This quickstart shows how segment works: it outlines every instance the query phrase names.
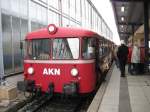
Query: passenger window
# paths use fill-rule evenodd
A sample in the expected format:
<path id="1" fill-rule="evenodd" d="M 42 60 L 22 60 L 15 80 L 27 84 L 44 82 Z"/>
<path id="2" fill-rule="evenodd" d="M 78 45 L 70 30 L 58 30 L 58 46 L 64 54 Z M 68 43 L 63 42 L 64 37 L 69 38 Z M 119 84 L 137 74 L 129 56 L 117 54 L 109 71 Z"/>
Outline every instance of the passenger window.
<path id="1" fill-rule="evenodd" d="M 83 38 L 82 47 L 82 58 L 85 59 L 90 59 L 95 58 L 95 44 L 96 46 L 95 38 Z"/>
<path id="2" fill-rule="evenodd" d="M 102 44 L 102 40 L 100 40 L 99 43 L 99 56 L 101 57 L 103 54 L 103 49 Z"/>

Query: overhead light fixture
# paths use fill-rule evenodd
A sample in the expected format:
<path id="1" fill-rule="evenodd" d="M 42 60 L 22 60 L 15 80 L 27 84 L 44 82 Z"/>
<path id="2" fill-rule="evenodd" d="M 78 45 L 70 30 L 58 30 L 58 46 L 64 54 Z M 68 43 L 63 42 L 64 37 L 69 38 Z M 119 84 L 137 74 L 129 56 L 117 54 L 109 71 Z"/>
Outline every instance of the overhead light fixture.
<path id="1" fill-rule="evenodd" d="M 121 7 L 121 12 L 124 12 L 125 10 L 125 6 L 123 4 Z"/>
<path id="2" fill-rule="evenodd" d="M 122 15 L 121 20 L 122 21 L 126 20 L 125 19 Z"/>

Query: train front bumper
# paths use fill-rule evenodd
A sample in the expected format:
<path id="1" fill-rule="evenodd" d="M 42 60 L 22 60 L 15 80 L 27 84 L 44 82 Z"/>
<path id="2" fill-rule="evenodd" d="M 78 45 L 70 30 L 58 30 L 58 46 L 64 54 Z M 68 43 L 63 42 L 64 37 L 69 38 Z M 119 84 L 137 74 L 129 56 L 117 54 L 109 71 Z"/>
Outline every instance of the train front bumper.
<path id="1" fill-rule="evenodd" d="M 35 81 L 31 80 L 27 80 L 23 81 L 18 81 L 17 84 L 17 89 L 24 92 L 28 91 L 29 92 L 35 92 Z"/>
<path id="2" fill-rule="evenodd" d="M 77 95 L 78 91 L 78 83 L 76 82 L 69 82 L 71 83 L 64 84 L 63 89 L 63 93 L 66 95 Z"/>

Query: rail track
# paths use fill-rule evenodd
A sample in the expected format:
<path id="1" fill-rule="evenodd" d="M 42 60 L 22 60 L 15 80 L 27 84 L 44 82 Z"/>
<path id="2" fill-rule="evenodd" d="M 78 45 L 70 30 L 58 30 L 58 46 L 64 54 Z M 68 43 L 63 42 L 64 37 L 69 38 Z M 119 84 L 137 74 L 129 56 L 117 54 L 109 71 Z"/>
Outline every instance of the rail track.
<path id="1" fill-rule="evenodd" d="M 38 98 L 33 98 L 33 100 L 32 100 L 25 105 L 25 106 L 18 110 L 18 112 L 82 112 L 80 111 L 81 109 L 82 111 L 83 112 L 86 112 L 82 110 L 87 110 L 86 109 L 85 106 L 89 107 L 88 106 L 90 103 L 91 99 L 91 95 L 90 97 L 81 97 L 67 98 L 61 99 L 63 98 L 56 96 L 52 97 L 46 96 L 48 95 L 44 95 Z M 88 101 L 89 103 L 87 103 Z"/>
<path id="2" fill-rule="evenodd" d="M 35 112 L 42 106 L 51 99 L 52 96 L 49 96 L 45 94 L 46 95 L 38 96 L 35 97 L 34 95 L 32 99 L 31 97 L 30 99 L 25 106 L 24 106 L 17 111 L 20 112 Z"/>

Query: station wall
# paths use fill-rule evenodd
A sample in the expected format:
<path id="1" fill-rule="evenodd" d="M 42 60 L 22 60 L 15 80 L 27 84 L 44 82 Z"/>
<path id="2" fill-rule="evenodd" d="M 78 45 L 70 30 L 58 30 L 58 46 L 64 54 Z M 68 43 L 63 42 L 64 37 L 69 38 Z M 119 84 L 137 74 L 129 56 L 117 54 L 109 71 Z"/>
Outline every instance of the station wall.
<path id="1" fill-rule="evenodd" d="M 9 74 L 19 72 L 23 70 L 23 59 L 24 51 L 25 50 L 20 47 L 21 42 L 24 42 L 25 37 L 26 33 L 46 26 L 52 23 L 57 25 L 58 26 L 68 26 L 81 27 L 92 30 L 109 39 L 112 40 L 112 35 L 113 35 L 111 31 L 103 19 L 94 6 L 90 0 L 0 0 L 0 35 L 0 61 L 0 74 L 9 75 Z"/>

